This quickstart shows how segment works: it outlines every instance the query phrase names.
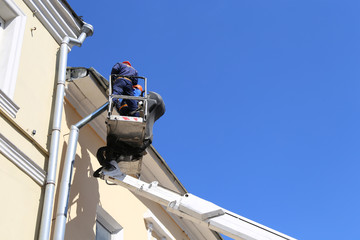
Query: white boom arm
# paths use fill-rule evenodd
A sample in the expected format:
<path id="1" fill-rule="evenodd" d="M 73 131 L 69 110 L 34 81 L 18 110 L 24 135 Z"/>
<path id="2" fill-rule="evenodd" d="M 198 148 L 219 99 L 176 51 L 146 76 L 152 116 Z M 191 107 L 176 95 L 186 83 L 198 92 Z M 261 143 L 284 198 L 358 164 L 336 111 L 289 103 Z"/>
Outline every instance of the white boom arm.
<path id="1" fill-rule="evenodd" d="M 120 170 L 118 175 L 113 176 L 103 175 L 102 178 L 124 187 L 137 194 L 167 207 L 167 211 L 194 222 L 195 223 L 203 225 L 210 229 L 235 239 L 244 240 L 295 240 L 295 239 L 279 232 L 226 210 L 210 202 L 188 193 L 183 196 L 165 188 L 158 186 L 158 182 L 153 182 L 149 184 L 133 177 L 123 174 Z"/>

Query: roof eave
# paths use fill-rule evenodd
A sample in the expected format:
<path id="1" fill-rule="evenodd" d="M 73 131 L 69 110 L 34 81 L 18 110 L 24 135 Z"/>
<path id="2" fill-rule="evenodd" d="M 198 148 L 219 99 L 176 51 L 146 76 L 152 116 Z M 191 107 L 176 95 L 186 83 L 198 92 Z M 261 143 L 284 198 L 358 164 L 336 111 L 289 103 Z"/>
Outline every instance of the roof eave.
<path id="1" fill-rule="evenodd" d="M 83 21 L 75 12 L 70 6 L 68 2 L 64 0 L 24 0 L 24 1 L 33 13 L 45 27 L 59 45 L 60 45 L 65 36 L 76 38 L 80 35 L 82 26 L 85 25 Z"/>

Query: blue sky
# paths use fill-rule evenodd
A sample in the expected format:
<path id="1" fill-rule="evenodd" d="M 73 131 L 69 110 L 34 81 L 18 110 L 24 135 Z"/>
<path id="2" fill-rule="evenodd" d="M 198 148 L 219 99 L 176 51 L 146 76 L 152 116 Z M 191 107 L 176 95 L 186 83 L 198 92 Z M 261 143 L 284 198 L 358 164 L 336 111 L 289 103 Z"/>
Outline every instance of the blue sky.
<path id="1" fill-rule="evenodd" d="M 77 14 L 94 27 L 94 35 L 86 40 L 81 48 L 74 47 L 69 56 L 68 65 L 75 67 L 93 67 L 106 77 L 110 74 L 111 67 L 118 61 L 129 60 L 140 74 L 149 78 L 149 89 L 162 95 L 168 112 L 154 126 L 154 145 L 189 192 L 219 205 L 236 213 L 298 239 L 356 239 L 360 222 L 359 164 L 360 148 L 360 67 L 360 2 L 348 0 L 284 0 L 164 1 L 121 1 L 117 0 L 97 1 L 81 1 L 67 0 Z"/>

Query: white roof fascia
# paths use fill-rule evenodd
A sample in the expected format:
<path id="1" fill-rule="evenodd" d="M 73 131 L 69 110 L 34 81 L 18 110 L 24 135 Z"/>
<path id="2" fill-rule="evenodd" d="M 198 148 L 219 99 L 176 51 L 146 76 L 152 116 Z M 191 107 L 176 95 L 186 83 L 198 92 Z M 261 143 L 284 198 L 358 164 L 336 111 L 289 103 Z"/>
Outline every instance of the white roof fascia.
<path id="1" fill-rule="evenodd" d="M 59 45 L 65 36 L 68 36 L 73 38 L 77 38 L 80 34 L 82 23 L 79 17 L 77 17 L 73 11 L 65 4 L 63 0 L 23 0 L 28 6 L 35 16 L 37 16 L 40 21 L 53 37 Z"/>

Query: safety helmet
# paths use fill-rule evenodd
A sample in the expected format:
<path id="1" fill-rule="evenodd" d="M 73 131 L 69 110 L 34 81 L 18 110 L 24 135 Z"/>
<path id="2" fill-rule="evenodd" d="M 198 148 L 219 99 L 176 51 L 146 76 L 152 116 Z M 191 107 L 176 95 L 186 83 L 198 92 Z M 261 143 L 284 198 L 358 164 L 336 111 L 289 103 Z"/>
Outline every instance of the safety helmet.
<path id="1" fill-rule="evenodd" d="M 137 84 L 138 85 L 133 85 L 133 88 L 138 88 L 142 93 L 143 91 L 143 90 L 142 86 Z"/>
<path id="2" fill-rule="evenodd" d="M 127 65 L 132 66 L 130 62 L 128 61 L 123 61 L 122 63 Z"/>

